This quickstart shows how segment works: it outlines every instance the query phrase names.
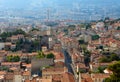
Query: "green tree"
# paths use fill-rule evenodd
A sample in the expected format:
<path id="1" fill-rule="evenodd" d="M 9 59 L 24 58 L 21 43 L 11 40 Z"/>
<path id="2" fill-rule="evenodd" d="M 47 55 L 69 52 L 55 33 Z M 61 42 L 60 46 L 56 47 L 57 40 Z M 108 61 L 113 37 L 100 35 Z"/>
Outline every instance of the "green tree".
<path id="1" fill-rule="evenodd" d="M 101 37 L 99 35 L 92 35 L 92 40 L 97 40 Z"/>
<path id="2" fill-rule="evenodd" d="M 11 33 L 14 35 L 21 34 L 25 35 L 26 34 L 22 29 L 18 29 L 15 31 Z"/>
<path id="3" fill-rule="evenodd" d="M 118 56 L 115 54 L 111 54 L 110 59 L 112 61 L 116 60 L 117 61 L 120 59 L 119 56 Z"/>
<path id="4" fill-rule="evenodd" d="M 101 67 L 102 66 L 99 67 L 98 68 L 98 73 L 104 73 L 104 70 L 108 67 L 103 67 L 105 66 Z"/>
<path id="5" fill-rule="evenodd" d="M 22 39 L 20 41 L 19 39 L 16 43 L 16 48 L 12 51 L 16 51 L 21 50 L 21 45 L 24 43 Z"/>
<path id="6" fill-rule="evenodd" d="M 35 49 L 32 50 L 39 50 L 39 48 L 40 40 L 34 40 L 33 42 L 33 46 L 31 46 Z"/>
<path id="7" fill-rule="evenodd" d="M 1 66 L 3 67 L 0 67 L 0 70 L 3 71 L 8 71 L 9 69 L 9 68 L 5 66 Z"/>
<path id="8" fill-rule="evenodd" d="M 91 24 L 86 24 L 86 30 L 90 28 L 91 28 Z"/>
<path id="9" fill-rule="evenodd" d="M 87 66 L 89 65 L 90 60 L 91 52 L 85 49 L 84 52 L 84 57 L 85 55 L 84 61 Z"/>
<path id="10" fill-rule="evenodd" d="M 45 58 L 45 54 L 41 51 L 38 51 L 38 56 L 37 54 L 36 58 Z"/>
<path id="11" fill-rule="evenodd" d="M 67 27 L 71 28 L 75 28 L 77 26 L 73 25 L 70 25 Z"/>
<path id="12" fill-rule="evenodd" d="M 12 35 L 12 33 L 10 32 L 2 32 L 4 33 L 0 34 L 0 36 L 3 42 L 6 42 L 7 37 L 11 37 Z"/>
<path id="13" fill-rule="evenodd" d="M 36 28 L 32 28 L 31 32 L 32 31 L 38 31 L 40 30 Z"/>
<path id="14" fill-rule="evenodd" d="M 84 40 L 79 40 L 79 44 L 84 44 L 85 43 Z"/>
<path id="15" fill-rule="evenodd" d="M 0 34 L 0 38 L 1 37 L 3 42 L 6 42 L 7 38 L 12 36 L 13 35 L 21 34 L 25 35 L 26 33 L 21 29 L 19 29 L 13 32 L 2 32 L 4 33 Z"/>
<path id="16" fill-rule="evenodd" d="M 47 57 L 48 58 L 54 58 L 54 54 L 53 53 L 47 54 L 46 58 Z"/>
<path id="17" fill-rule="evenodd" d="M 20 57 L 18 56 L 7 56 L 6 59 L 8 62 L 19 62 L 20 61 Z"/>
<path id="18" fill-rule="evenodd" d="M 14 62 L 19 62 L 20 61 L 20 57 L 18 56 L 14 56 L 13 59 Z"/>
<path id="19" fill-rule="evenodd" d="M 120 30 L 120 26 L 116 28 L 118 29 L 116 30 Z"/>
<path id="20" fill-rule="evenodd" d="M 120 61 L 119 61 L 115 63 L 110 65 L 110 66 L 107 68 L 113 72 L 113 74 L 109 77 L 111 78 L 107 78 L 106 77 L 105 82 L 120 82 Z"/>
<path id="21" fill-rule="evenodd" d="M 6 59 L 9 63 L 10 61 L 11 63 L 13 56 L 7 56 Z"/>
<path id="22" fill-rule="evenodd" d="M 99 62 L 104 62 L 102 63 L 109 62 L 116 61 L 120 60 L 119 56 L 117 54 L 111 53 L 110 52 L 110 56 L 105 56 L 99 59 Z"/>
<path id="23" fill-rule="evenodd" d="M 100 64 L 101 63 L 111 62 L 111 60 L 107 57 L 105 56 L 99 59 Z"/>

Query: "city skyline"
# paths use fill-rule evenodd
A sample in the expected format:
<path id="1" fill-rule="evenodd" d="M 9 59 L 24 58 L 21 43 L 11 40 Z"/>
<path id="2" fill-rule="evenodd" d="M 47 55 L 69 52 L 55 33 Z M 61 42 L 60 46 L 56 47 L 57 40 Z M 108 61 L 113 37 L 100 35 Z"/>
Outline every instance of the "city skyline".
<path id="1" fill-rule="evenodd" d="M 86 0 L 59 0 L 51 0 L 53 1 L 47 0 L 26 0 L 28 1 L 20 0 L 0 0 L 0 20 L 4 21 L 3 20 L 3 19 L 8 22 L 10 23 L 15 21 L 21 23 L 23 21 L 25 22 L 23 23 L 30 21 L 36 21 L 38 22 L 43 21 L 48 19 L 48 9 L 49 11 L 49 20 L 53 21 L 58 20 L 70 20 L 87 21 L 91 21 L 105 19 L 103 18 L 108 17 L 114 19 L 120 18 L 120 13 L 119 6 L 120 8 L 119 1 L 120 0 L 90 0 L 92 1 Z"/>

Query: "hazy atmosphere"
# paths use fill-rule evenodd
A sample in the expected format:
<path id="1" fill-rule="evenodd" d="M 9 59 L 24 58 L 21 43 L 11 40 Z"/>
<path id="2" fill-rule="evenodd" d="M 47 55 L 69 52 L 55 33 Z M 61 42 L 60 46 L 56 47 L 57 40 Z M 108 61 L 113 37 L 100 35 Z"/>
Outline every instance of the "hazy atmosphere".
<path id="1" fill-rule="evenodd" d="M 103 18 L 107 16 L 106 15 L 109 17 L 115 18 L 119 17 L 120 13 L 119 7 L 120 7 L 119 3 L 120 1 L 118 0 L 0 0 L 0 11 L 3 13 L 0 13 L 2 15 L 8 15 L 17 17 L 28 17 L 29 15 L 29 18 L 42 19 L 40 20 L 46 19 L 46 13 L 48 9 L 49 11 L 50 19 L 54 20 L 63 19 L 83 20 L 98 20 Z M 23 14 L 18 14 L 21 13 Z M 27 13 L 27 16 L 26 15 Z"/>

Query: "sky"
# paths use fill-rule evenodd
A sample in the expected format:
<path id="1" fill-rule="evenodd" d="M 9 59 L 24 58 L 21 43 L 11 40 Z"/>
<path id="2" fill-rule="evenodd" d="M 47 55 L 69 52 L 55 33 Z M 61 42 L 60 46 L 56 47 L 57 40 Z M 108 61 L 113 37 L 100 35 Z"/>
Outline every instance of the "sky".
<path id="1" fill-rule="evenodd" d="M 62 17 L 66 17 L 65 15 L 71 14 L 72 16 L 75 12 L 77 14 L 76 18 L 79 18 L 77 17 L 80 13 L 82 15 L 80 16 L 85 16 L 89 15 L 87 16 L 93 15 L 94 17 L 94 14 L 98 13 L 102 15 L 105 14 L 101 12 L 107 11 L 106 12 L 108 16 L 108 13 L 110 17 L 112 15 L 116 16 L 120 16 L 119 13 L 120 15 L 120 9 L 119 11 L 120 5 L 120 0 L 0 0 L 0 11 L 6 11 L 4 12 L 10 14 L 12 13 L 13 16 L 15 13 L 15 17 L 17 14 L 18 16 L 23 15 L 36 16 L 37 13 L 38 15 L 39 16 L 46 14 L 46 10 L 47 12 L 48 8 L 53 16 L 54 14 L 57 18 L 58 15 L 64 16 Z M 18 14 L 22 12 L 24 14 Z M 97 11 L 93 10 L 96 9 L 97 9 Z M 16 12 L 13 11 L 15 10 Z M 9 11 L 11 12 L 7 12 L 8 11 Z M 82 14 L 84 13 L 85 15 Z M 108 12 L 109 11 L 111 12 Z"/>
<path id="2" fill-rule="evenodd" d="M 54 7 L 55 8 L 57 6 L 74 6 L 72 5 L 76 3 L 79 4 L 85 4 L 83 5 L 91 4 L 102 5 L 103 4 L 107 6 L 107 5 L 114 4 L 116 5 L 117 4 L 120 2 L 120 0 L 0 0 L 0 8 L 3 9 L 9 8 L 13 8 L 16 9 L 14 8 L 19 9 L 30 9 L 34 8 L 32 9 L 36 8 L 49 7 Z"/>

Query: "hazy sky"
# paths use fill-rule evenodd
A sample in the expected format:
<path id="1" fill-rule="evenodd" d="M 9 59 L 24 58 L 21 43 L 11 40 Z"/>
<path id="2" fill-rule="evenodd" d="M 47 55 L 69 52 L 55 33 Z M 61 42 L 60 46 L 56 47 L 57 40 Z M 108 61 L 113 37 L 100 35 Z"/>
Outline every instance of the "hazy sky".
<path id="1" fill-rule="evenodd" d="M 120 0 L 0 0 L 0 7 L 1 9 L 12 8 L 17 8 L 15 9 L 24 8 L 28 9 L 31 8 L 36 8 L 47 7 L 51 7 L 55 6 L 53 7 L 60 6 L 68 6 L 69 4 L 69 6 L 74 4 L 74 3 L 87 5 L 90 4 L 99 4 L 97 5 L 104 4 L 104 5 L 115 4 L 113 5 L 119 4 Z"/>

